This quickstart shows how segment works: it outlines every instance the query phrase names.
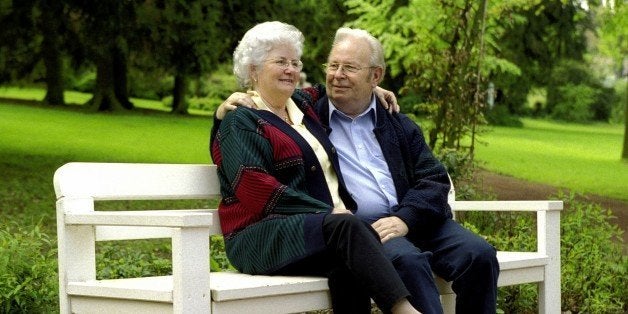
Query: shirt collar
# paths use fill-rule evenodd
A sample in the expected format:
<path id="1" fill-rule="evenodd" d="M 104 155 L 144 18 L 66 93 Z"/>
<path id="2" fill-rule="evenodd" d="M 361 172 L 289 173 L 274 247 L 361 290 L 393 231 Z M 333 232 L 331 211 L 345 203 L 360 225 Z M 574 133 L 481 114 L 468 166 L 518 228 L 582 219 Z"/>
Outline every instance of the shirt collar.
<path id="1" fill-rule="evenodd" d="M 290 97 L 286 102 L 286 107 L 289 117 L 293 124 L 298 125 L 302 124 L 302 121 L 304 117 L 303 113 L 294 102 Z M 258 109 L 270 111 L 272 112 L 261 97 L 257 91 L 252 90 L 248 90 L 247 94 L 251 95 L 251 97 Z"/>
<path id="2" fill-rule="evenodd" d="M 374 125 L 376 125 L 377 119 L 377 115 L 375 114 L 376 110 L 376 103 L 374 95 L 371 96 L 371 101 L 369 105 L 364 112 L 360 113 L 358 116 L 354 117 L 354 118 L 347 115 L 336 108 L 331 101 L 331 99 L 328 99 L 329 113 L 329 121 L 331 121 L 332 115 L 335 112 L 341 116 L 350 119 L 356 119 L 365 115 L 368 114 L 372 117 Z"/>

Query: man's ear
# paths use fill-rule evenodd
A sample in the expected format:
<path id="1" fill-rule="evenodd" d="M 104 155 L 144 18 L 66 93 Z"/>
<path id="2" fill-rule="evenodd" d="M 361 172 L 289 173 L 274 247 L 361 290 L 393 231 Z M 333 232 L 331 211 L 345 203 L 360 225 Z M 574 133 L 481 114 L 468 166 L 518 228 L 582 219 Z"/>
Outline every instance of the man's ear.
<path id="1" fill-rule="evenodd" d="M 380 84 L 383 79 L 383 75 L 384 75 L 382 67 L 375 67 L 372 72 L 371 79 L 371 83 L 373 87 L 374 88 Z"/>

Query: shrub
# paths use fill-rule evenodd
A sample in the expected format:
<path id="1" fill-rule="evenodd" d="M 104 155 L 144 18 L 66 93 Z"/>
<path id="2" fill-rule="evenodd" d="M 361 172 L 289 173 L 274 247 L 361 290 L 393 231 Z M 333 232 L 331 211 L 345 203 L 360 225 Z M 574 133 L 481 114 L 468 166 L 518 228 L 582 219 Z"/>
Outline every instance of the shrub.
<path id="1" fill-rule="evenodd" d="M 0 230 L 0 312 L 5 313 L 53 313 L 58 307 L 58 283 L 56 255 L 56 242 L 44 233 L 40 231 L 40 223 L 33 227 L 29 225 L 28 229 L 13 223 L 4 230 Z"/>
<path id="2" fill-rule="evenodd" d="M 523 122 L 519 118 L 510 113 L 509 109 L 505 105 L 501 105 L 497 104 L 491 109 L 486 112 L 485 116 L 488 123 L 492 125 L 504 126 L 517 127 L 523 127 Z"/>
<path id="3" fill-rule="evenodd" d="M 626 303 L 628 299 L 628 283 L 625 279 L 628 275 L 628 257 L 622 254 L 621 237 L 622 231 L 618 226 L 611 223 L 612 215 L 610 211 L 603 209 L 599 205 L 577 201 L 572 194 L 566 201 L 569 206 L 564 214 L 561 223 L 562 297 L 562 309 L 577 313 L 623 313 L 626 309 Z"/>
<path id="4" fill-rule="evenodd" d="M 588 66 L 580 61 L 574 60 L 563 60 L 557 64 L 552 71 L 547 90 L 547 110 L 550 115 L 556 119 L 575 122 L 602 121 L 608 122 L 612 112 L 612 106 L 617 100 L 615 92 L 612 88 L 604 88 L 600 80 L 593 76 L 592 71 Z"/>
<path id="5" fill-rule="evenodd" d="M 597 96 L 597 91 L 589 86 L 580 84 L 580 85 L 567 84 L 558 88 L 558 90 L 561 95 L 557 100 L 552 109 L 551 115 L 554 119 L 573 122 L 585 122 L 590 121 L 594 118 L 594 113 L 591 109 L 591 106 L 594 102 Z"/>

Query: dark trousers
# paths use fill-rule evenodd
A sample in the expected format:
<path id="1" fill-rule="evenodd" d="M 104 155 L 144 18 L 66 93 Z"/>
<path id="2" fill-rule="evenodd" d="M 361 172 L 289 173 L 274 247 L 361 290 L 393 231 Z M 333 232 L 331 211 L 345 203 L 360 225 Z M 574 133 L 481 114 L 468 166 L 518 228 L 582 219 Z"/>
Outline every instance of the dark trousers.
<path id="1" fill-rule="evenodd" d="M 433 277 L 432 272 L 448 281 L 453 281 L 452 288 L 456 295 L 456 313 L 489 313 L 494 314 L 496 310 L 497 281 L 499 273 L 499 267 L 496 255 L 496 250 L 481 237 L 466 229 L 456 222 L 449 219 L 440 226 L 423 235 L 421 240 L 413 240 L 405 237 L 395 238 L 384 243 L 384 249 L 411 295 L 410 302 L 417 309 L 426 314 L 443 312 L 438 293 Z"/>
<path id="2" fill-rule="evenodd" d="M 389 259 L 385 255 L 378 236 L 372 228 L 353 215 L 343 214 L 331 214 L 326 216 L 323 223 L 323 232 L 328 249 L 324 252 L 307 258 L 283 268 L 274 274 L 289 275 L 319 275 L 329 277 L 329 285 L 334 313 L 371 313 L 371 297 L 383 312 L 387 313 L 397 301 L 410 295 Z"/>

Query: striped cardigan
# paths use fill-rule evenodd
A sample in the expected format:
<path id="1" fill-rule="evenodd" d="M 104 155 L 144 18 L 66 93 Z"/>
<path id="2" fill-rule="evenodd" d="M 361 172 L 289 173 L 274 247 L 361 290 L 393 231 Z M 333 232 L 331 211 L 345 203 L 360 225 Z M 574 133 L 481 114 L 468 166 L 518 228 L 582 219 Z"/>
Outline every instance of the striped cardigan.
<path id="1" fill-rule="evenodd" d="M 214 123 L 219 128 L 213 131 L 210 145 L 212 158 L 217 165 L 223 199 L 219 206 L 221 226 L 224 235 L 227 255 L 231 263 L 241 272 L 253 274 L 269 274 L 285 266 L 324 249 L 325 245 L 322 234 L 322 221 L 325 215 L 331 211 L 333 203 L 320 165 L 311 147 L 293 128 L 271 112 L 241 107 L 227 114 L 222 122 Z M 356 205 L 347 192 L 339 170 L 336 152 L 311 108 L 311 99 L 308 94 L 298 93 L 292 98 L 305 115 L 303 123 L 325 148 L 338 175 L 340 196 L 348 209 L 355 209 Z"/>

